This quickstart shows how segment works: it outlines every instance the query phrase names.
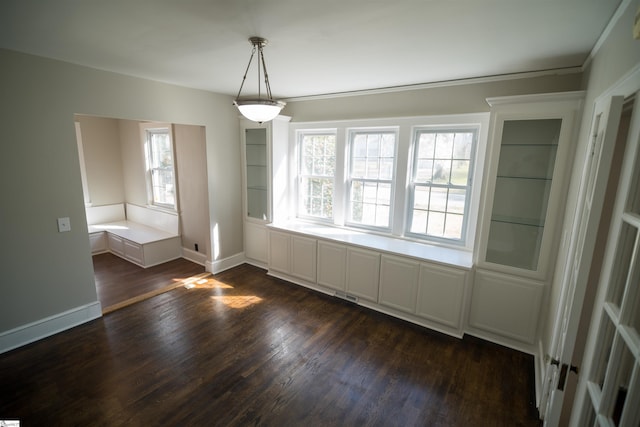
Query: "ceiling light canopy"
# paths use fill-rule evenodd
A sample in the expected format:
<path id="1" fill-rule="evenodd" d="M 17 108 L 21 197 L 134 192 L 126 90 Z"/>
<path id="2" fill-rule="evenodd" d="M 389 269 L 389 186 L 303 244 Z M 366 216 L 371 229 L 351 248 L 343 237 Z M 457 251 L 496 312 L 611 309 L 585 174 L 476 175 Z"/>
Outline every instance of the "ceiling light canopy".
<path id="1" fill-rule="evenodd" d="M 267 43 L 266 39 L 259 37 L 251 37 L 249 40 L 253 47 L 250 59 L 244 74 L 243 79 L 234 104 L 243 116 L 252 121 L 260 123 L 271 121 L 277 116 L 286 104 L 283 102 L 274 100 L 272 96 L 265 60 L 264 59 L 263 48 Z M 256 52 L 258 52 L 258 93 L 257 97 L 239 98 L 253 59 Z M 266 93 L 266 97 L 262 97 L 261 84 L 261 75 L 264 75 L 264 80 Z"/>

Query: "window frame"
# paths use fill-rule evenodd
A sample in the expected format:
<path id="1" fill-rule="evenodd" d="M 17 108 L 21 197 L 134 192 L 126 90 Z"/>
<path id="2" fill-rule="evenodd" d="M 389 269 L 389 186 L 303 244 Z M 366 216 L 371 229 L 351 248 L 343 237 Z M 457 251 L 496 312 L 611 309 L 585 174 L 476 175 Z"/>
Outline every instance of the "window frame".
<path id="1" fill-rule="evenodd" d="M 489 112 L 443 115 L 377 118 L 373 119 L 354 119 L 299 122 L 290 122 L 289 127 L 288 149 L 281 151 L 281 156 L 274 157 L 274 162 L 284 161 L 288 165 L 290 185 L 287 195 L 288 210 L 281 215 L 281 221 L 294 223 L 298 221 L 318 225 L 314 229 L 318 237 L 329 236 L 339 233 L 352 231 L 364 233 L 365 240 L 367 235 L 392 238 L 398 245 L 403 241 L 450 248 L 467 252 L 473 251 L 479 218 L 483 175 L 486 167 L 485 162 L 490 120 Z M 407 233 L 407 212 L 409 208 L 409 181 L 412 170 L 413 154 L 412 150 L 414 130 L 418 128 L 453 128 L 477 128 L 476 143 L 473 154 L 471 194 L 467 195 L 465 238 L 459 242 L 420 236 Z M 353 129 L 397 129 L 397 137 L 395 149 L 394 184 L 392 188 L 394 205 L 390 214 L 390 228 L 386 229 L 362 227 L 348 221 L 349 202 L 347 177 L 349 172 L 349 131 Z M 333 221 L 321 221 L 311 217 L 300 217 L 297 211 L 299 155 L 297 133 L 323 131 L 328 129 L 336 130 L 336 165 L 334 191 Z"/>
<path id="2" fill-rule="evenodd" d="M 141 137 L 143 145 L 145 164 L 145 171 L 147 198 L 149 206 L 174 212 L 178 210 L 178 192 L 176 182 L 176 164 L 175 147 L 172 128 L 172 124 L 156 123 L 146 123 L 141 125 Z M 155 200 L 153 171 L 161 168 L 154 168 L 152 160 L 153 155 L 152 151 L 153 149 L 150 143 L 150 135 L 154 133 L 161 134 L 166 133 L 169 139 L 171 158 L 171 166 L 170 168 L 173 187 L 174 204 L 160 202 Z"/>
<path id="3" fill-rule="evenodd" d="M 393 226 L 395 199 L 396 169 L 398 152 L 398 147 L 399 131 L 397 127 L 368 127 L 364 128 L 356 127 L 349 127 L 347 130 L 346 142 L 347 140 L 347 167 L 345 173 L 345 184 L 344 191 L 346 199 L 345 202 L 345 225 L 355 228 L 383 232 L 390 232 Z M 360 178 L 352 176 L 354 169 L 354 151 L 355 137 L 358 135 L 394 135 L 393 162 L 391 169 L 391 179 L 387 180 L 378 178 L 376 179 L 364 177 Z M 359 181 L 363 183 L 385 183 L 389 185 L 389 206 L 388 221 L 386 226 L 381 226 L 362 223 L 353 221 L 351 217 L 352 213 L 351 202 L 352 185 L 354 181 Z M 378 156 L 378 162 L 383 157 Z"/>
<path id="4" fill-rule="evenodd" d="M 327 129 L 304 129 L 296 131 L 296 149 L 297 153 L 296 158 L 296 186 L 295 209 L 296 217 L 307 220 L 321 222 L 330 224 L 334 222 L 335 214 L 336 188 L 336 172 L 338 168 L 338 142 L 337 131 L 334 127 Z M 335 161 L 334 168 L 334 176 L 309 174 L 302 176 L 302 165 L 304 153 L 302 147 L 303 138 L 308 135 L 317 136 L 333 136 L 335 145 L 334 152 Z M 302 211 L 301 191 L 302 183 L 304 177 L 312 179 L 326 179 L 331 178 L 333 187 L 332 190 L 332 213 L 331 217 L 325 217 L 312 215 Z"/>
<path id="5" fill-rule="evenodd" d="M 410 155 L 410 168 L 407 175 L 407 204 L 405 212 L 406 218 L 404 234 L 408 237 L 423 241 L 432 241 L 445 243 L 458 246 L 466 246 L 469 237 L 467 232 L 473 192 L 475 187 L 473 183 L 476 166 L 476 154 L 480 136 L 480 124 L 472 125 L 465 124 L 457 125 L 417 126 L 413 128 Z M 418 171 L 420 135 L 428 133 L 438 134 L 443 133 L 473 133 L 469 159 L 457 159 L 470 161 L 467 176 L 467 181 L 465 185 L 453 184 L 449 178 L 449 183 L 417 182 L 416 176 Z M 465 190 L 465 199 L 460 238 L 458 239 L 424 233 L 411 232 L 414 212 L 414 204 L 416 192 L 416 186 L 422 187 L 460 190 Z M 452 151 L 451 161 L 456 161 Z M 446 219 L 447 208 L 443 212 Z M 435 153 L 432 160 L 436 160 Z"/>

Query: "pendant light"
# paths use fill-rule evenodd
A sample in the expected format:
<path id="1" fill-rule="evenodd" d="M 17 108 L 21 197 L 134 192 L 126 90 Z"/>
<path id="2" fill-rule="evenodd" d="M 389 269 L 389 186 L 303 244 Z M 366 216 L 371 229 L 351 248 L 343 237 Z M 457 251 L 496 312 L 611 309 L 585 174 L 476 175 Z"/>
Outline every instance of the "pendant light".
<path id="1" fill-rule="evenodd" d="M 251 37 L 249 40 L 253 47 L 250 59 L 234 104 L 243 116 L 252 121 L 260 123 L 271 121 L 277 116 L 286 104 L 284 102 L 273 100 L 263 53 L 263 48 L 267 43 L 266 39 L 259 37 Z M 257 51 L 258 55 L 258 93 L 257 97 L 245 98 L 241 99 L 240 95 L 253 59 Z M 265 83 L 266 97 L 262 97 L 261 86 L 261 67 Z"/>

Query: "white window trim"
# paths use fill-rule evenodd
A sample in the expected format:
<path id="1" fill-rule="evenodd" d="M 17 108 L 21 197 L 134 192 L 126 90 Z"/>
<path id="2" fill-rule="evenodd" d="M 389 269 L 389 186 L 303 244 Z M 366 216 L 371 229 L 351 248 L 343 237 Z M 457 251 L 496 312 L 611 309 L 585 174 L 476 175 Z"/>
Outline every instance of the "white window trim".
<path id="1" fill-rule="evenodd" d="M 394 221 L 396 172 L 398 151 L 399 130 L 397 126 L 388 127 L 348 127 L 346 130 L 345 140 L 346 157 L 345 182 L 343 186 L 344 193 L 345 213 L 345 225 L 351 227 L 358 229 L 370 230 L 375 232 L 390 233 L 393 227 Z M 389 133 L 395 135 L 394 154 L 394 160 L 391 180 L 389 182 L 391 186 L 390 191 L 390 201 L 389 224 L 385 227 L 370 225 L 349 221 L 350 189 L 350 185 L 353 180 L 350 177 L 353 160 L 351 155 L 352 151 L 352 135 L 360 133 Z M 362 178 L 356 180 L 366 182 L 384 182 L 383 180 Z"/>
<path id="2" fill-rule="evenodd" d="M 295 195 L 292 201 L 295 212 L 293 217 L 296 217 L 314 222 L 319 222 L 327 224 L 331 224 L 334 222 L 336 197 L 335 191 L 337 182 L 336 179 L 337 170 L 339 169 L 338 158 L 338 138 L 336 128 L 329 128 L 327 129 L 315 129 L 311 130 L 307 129 L 302 129 L 295 132 L 295 137 L 294 141 L 295 147 L 295 160 L 294 165 L 296 186 L 295 184 Z M 333 186 L 334 190 L 333 199 L 333 218 L 323 218 L 305 214 L 300 212 L 298 199 L 300 192 L 300 188 L 299 187 L 301 182 L 300 175 L 300 165 L 302 157 L 302 153 L 300 148 L 302 137 L 306 135 L 334 135 L 336 139 L 336 162 L 335 169 L 336 173 L 333 178 Z M 308 175 L 313 177 L 324 178 L 320 176 Z"/>
<path id="3" fill-rule="evenodd" d="M 412 130 L 412 137 L 410 155 L 410 164 L 407 176 L 407 203 L 405 212 L 406 220 L 404 233 L 407 237 L 432 242 L 439 242 L 466 247 L 468 239 L 473 239 L 474 236 L 469 236 L 467 229 L 471 221 L 470 215 L 471 201 L 474 193 L 480 191 L 481 178 L 476 182 L 475 177 L 475 173 L 478 168 L 476 161 L 477 148 L 480 143 L 480 124 L 455 124 L 451 125 L 415 126 Z M 440 188 L 451 188 L 451 185 L 427 184 L 412 184 L 416 166 L 415 152 L 417 143 L 417 134 L 423 131 L 434 132 L 445 132 L 449 131 L 460 132 L 466 130 L 475 132 L 475 139 L 470 157 L 470 173 L 467 185 L 464 187 L 470 195 L 465 204 L 463 216 L 464 216 L 462 228 L 463 233 L 459 241 L 442 237 L 430 236 L 424 234 L 411 232 L 409 220 L 412 207 L 414 193 L 411 187 L 416 185 Z M 478 217 L 477 212 L 475 217 Z"/>
<path id="4" fill-rule="evenodd" d="M 293 222 L 298 221 L 315 223 L 325 226 L 316 228 L 320 237 L 325 233 L 322 228 L 329 226 L 327 235 L 332 227 L 355 229 L 347 224 L 346 219 L 347 199 L 346 186 L 349 157 L 348 152 L 348 129 L 367 128 L 377 129 L 390 128 L 397 128 L 395 171 L 395 184 L 393 189 L 394 205 L 391 214 L 391 224 L 390 231 L 370 230 L 358 227 L 359 231 L 423 244 L 449 247 L 460 250 L 472 251 L 474 246 L 479 212 L 489 126 L 489 112 L 482 113 L 373 119 L 307 122 L 290 122 L 289 157 L 286 161 L 289 165 L 291 188 L 289 192 L 289 206 L 293 207 L 287 216 Z M 456 244 L 433 239 L 418 239 L 406 233 L 407 211 L 409 204 L 409 193 L 408 189 L 411 169 L 413 135 L 416 128 L 436 127 L 441 128 L 478 125 L 478 138 L 474 155 L 474 165 L 472 173 L 472 190 L 469 200 L 467 227 L 464 245 Z M 297 218 L 297 175 L 299 154 L 296 136 L 298 131 L 319 131 L 329 129 L 336 129 L 336 170 L 334 192 L 334 221 L 330 223 L 301 218 Z"/>
<path id="5" fill-rule="evenodd" d="M 143 156 L 145 176 L 147 199 L 147 207 L 169 212 L 178 212 L 178 195 L 176 169 L 176 157 L 175 144 L 173 132 L 173 127 L 171 123 L 151 122 L 139 123 L 141 146 L 143 152 Z M 167 204 L 157 203 L 154 202 L 151 174 L 149 167 L 150 163 L 149 158 L 149 151 L 147 147 L 147 131 L 156 129 L 168 129 L 171 142 L 171 147 L 173 158 L 173 183 L 175 195 L 175 202 L 173 206 Z"/>

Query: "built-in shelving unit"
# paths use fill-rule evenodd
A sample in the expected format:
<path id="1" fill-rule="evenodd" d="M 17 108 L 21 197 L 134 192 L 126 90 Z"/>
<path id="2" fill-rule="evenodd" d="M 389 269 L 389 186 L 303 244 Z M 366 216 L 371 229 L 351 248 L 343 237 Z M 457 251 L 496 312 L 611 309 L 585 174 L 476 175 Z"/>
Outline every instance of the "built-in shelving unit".
<path id="1" fill-rule="evenodd" d="M 468 331 L 475 335 L 532 353 L 536 351 L 541 315 L 547 297 L 559 242 L 558 227 L 562 218 L 562 208 L 567 189 L 565 181 L 571 166 L 571 150 L 574 138 L 573 130 L 581 108 L 583 92 L 571 92 L 487 99 L 491 109 L 491 124 L 488 157 L 483 186 L 483 203 L 476 249 L 476 264 L 469 315 Z"/>
<path id="2" fill-rule="evenodd" d="M 505 120 L 503 126 L 493 203 L 489 229 L 486 257 L 486 261 L 503 265 L 530 270 L 536 270 L 538 262 L 547 213 L 562 121 L 559 117 L 550 119 Z"/>
<path id="3" fill-rule="evenodd" d="M 273 219 L 273 208 L 274 201 L 273 187 L 280 188 L 279 182 L 274 177 L 286 174 L 281 165 L 273 165 L 273 145 L 275 140 L 278 147 L 288 147 L 288 123 L 291 118 L 284 116 L 279 116 L 272 121 L 261 124 L 241 119 L 241 129 L 243 164 L 243 177 L 244 239 L 245 256 L 248 262 L 261 267 L 266 267 L 268 259 L 268 245 L 266 224 L 270 223 Z M 279 153 L 278 158 L 282 157 Z"/>

